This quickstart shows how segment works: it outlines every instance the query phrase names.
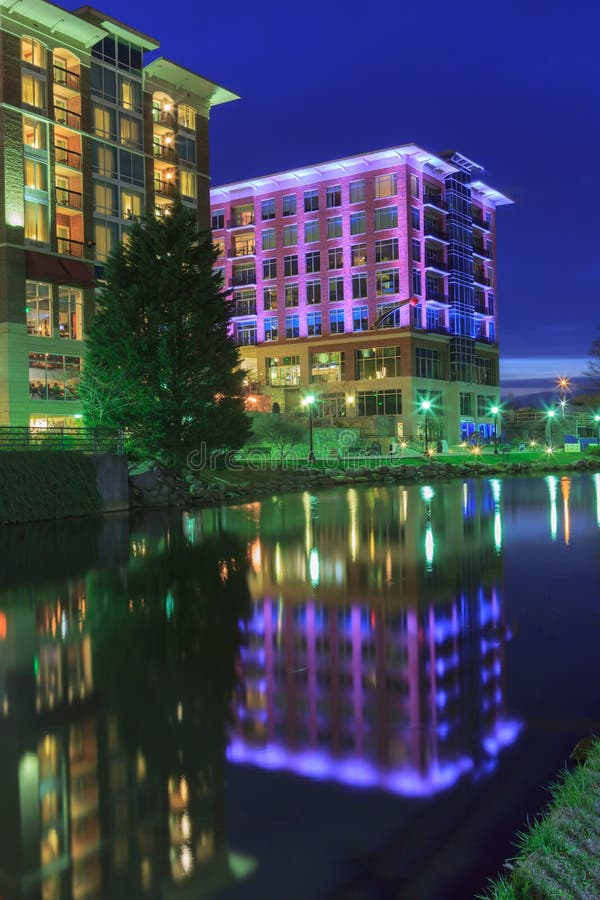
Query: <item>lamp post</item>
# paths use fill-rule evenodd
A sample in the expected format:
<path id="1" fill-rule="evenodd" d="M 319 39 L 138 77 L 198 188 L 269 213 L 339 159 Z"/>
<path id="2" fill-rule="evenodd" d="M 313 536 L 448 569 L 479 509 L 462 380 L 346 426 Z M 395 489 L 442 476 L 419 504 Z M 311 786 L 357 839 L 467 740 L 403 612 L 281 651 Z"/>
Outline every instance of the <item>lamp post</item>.
<path id="1" fill-rule="evenodd" d="M 556 415 L 556 410 L 550 409 L 547 414 L 549 421 L 549 449 L 552 450 L 552 431 L 553 421 Z"/>
<path id="2" fill-rule="evenodd" d="M 494 417 L 494 454 L 497 455 L 498 453 L 498 421 L 500 410 L 499 405 L 493 405 L 491 408 L 491 413 Z"/>
<path id="3" fill-rule="evenodd" d="M 428 438 L 428 415 L 431 408 L 431 401 L 427 399 L 422 401 L 421 405 L 421 409 L 424 414 L 424 422 L 425 444 L 425 454 L 427 455 L 429 451 Z"/>
<path id="4" fill-rule="evenodd" d="M 600 447 L 600 414 L 595 414 L 594 416 L 594 420 L 596 424 L 597 428 L 597 442 Z"/>
<path id="5" fill-rule="evenodd" d="M 308 407 L 309 435 L 309 444 L 308 463 L 315 463 L 315 456 L 313 446 L 313 432 L 312 411 L 312 407 L 315 400 L 315 396 L 309 394 L 303 398 L 302 403 L 303 405 Z"/>

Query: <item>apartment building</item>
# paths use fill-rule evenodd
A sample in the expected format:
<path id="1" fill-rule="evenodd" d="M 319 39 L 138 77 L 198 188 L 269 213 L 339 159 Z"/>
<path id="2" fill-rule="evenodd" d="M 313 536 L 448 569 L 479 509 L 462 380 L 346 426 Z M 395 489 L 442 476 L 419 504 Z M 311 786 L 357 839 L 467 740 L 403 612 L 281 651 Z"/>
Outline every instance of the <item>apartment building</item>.
<path id="1" fill-rule="evenodd" d="M 315 395 L 314 416 L 359 426 L 363 434 L 378 434 L 390 440 L 423 439 L 426 416 L 430 439 L 456 442 L 477 432 L 488 439 L 493 434 L 494 418 L 489 409 L 498 401 L 496 210 L 512 201 L 480 180 L 482 167 L 456 152 L 434 155 L 414 143 L 217 187 L 211 190 L 212 230 L 221 255 L 219 264 L 235 305 L 233 328 L 251 384 L 251 402 L 255 408 L 297 412 L 306 394 Z"/>
<path id="2" fill-rule="evenodd" d="M 236 95 L 162 56 L 144 64 L 144 53 L 158 51 L 158 41 L 88 6 L 69 12 L 45 0 L 0 0 L 0 243 L 0 424 L 41 427 L 76 425 L 81 418 L 77 387 L 82 363 L 84 334 L 94 312 L 94 284 L 102 277 L 104 261 L 117 242 L 125 240 L 133 223 L 145 214 L 167 215 L 176 190 L 198 215 L 200 226 L 209 227 L 208 165 L 208 117 L 212 106 L 236 99 Z"/>

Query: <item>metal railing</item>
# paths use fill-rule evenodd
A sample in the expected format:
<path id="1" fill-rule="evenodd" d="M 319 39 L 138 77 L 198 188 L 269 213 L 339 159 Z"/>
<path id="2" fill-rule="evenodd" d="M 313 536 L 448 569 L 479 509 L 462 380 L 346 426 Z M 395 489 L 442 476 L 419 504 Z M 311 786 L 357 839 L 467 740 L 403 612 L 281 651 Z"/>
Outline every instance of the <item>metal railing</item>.
<path id="1" fill-rule="evenodd" d="M 429 192 L 425 191 L 423 198 L 424 205 L 432 205 L 440 209 L 446 209 L 446 204 L 442 198 L 441 194 L 437 194 L 433 192 Z"/>
<path id="2" fill-rule="evenodd" d="M 73 209 L 81 210 L 82 206 L 82 193 L 66 188 L 57 186 L 55 190 L 56 198 L 56 203 L 59 205 L 66 206 Z"/>
<path id="3" fill-rule="evenodd" d="M 176 161 L 176 155 L 174 147 L 158 144 L 153 144 L 153 156 L 157 159 L 173 163 Z"/>
<path id="4" fill-rule="evenodd" d="M 0 426 L 0 451 L 26 451 L 51 450 L 72 451 L 95 454 L 100 453 L 111 453 L 120 455 L 124 454 L 124 434 L 122 430 L 111 428 L 60 427 L 36 428 L 13 426 Z"/>
<path id="5" fill-rule="evenodd" d="M 65 165 L 71 168 L 81 169 L 81 153 L 61 146 L 55 145 L 55 162 L 60 165 Z"/>
<path id="6" fill-rule="evenodd" d="M 77 241 L 69 238 L 61 237 L 57 237 L 57 252 L 63 254 L 78 258 L 84 258 L 84 246 L 83 242 Z"/>
<path id="7" fill-rule="evenodd" d="M 228 229 L 255 225 L 255 216 L 253 212 L 247 212 L 235 215 L 228 221 Z"/>
<path id="8" fill-rule="evenodd" d="M 429 236 L 439 238 L 443 240 L 447 240 L 447 235 L 444 229 L 434 223 L 426 221 L 424 225 L 424 233 L 426 237 Z"/>
<path id="9" fill-rule="evenodd" d="M 58 106 L 54 106 L 54 119 L 57 124 L 72 128 L 79 129 L 81 122 L 81 115 L 74 111 Z"/>
<path id="10" fill-rule="evenodd" d="M 80 77 L 78 73 L 55 64 L 53 67 L 53 71 L 54 83 L 74 91 L 79 91 Z"/>

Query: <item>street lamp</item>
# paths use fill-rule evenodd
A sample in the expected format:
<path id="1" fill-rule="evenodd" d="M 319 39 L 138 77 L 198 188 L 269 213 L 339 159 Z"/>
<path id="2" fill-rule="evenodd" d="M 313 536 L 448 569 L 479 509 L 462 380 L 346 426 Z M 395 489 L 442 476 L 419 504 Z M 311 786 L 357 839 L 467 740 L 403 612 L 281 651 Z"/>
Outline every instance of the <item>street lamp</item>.
<path id="1" fill-rule="evenodd" d="M 490 411 L 494 418 L 494 454 L 497 455 L 498 453 L 498 420 L 500 409 L 498 405 L 493 405 Z"/>
<path id="2" fill-rule="evenodd" d="M 309 425 L 309 444 L 308 463 L 315 463 L 315 456 L 313 446 L 313 433 L 312 410 L 313 403 L 315 402 L 315 396 L 309 394 L 303 398 L 302 403 L 303 405 L 308 407 Z"/>
<path id="3" fill-rule="evenodd" d="M 428 440 L 428 415 L 430 411 L 432 405 L 430 400 L 426 399 L 421 402 L 421 409 L 424 414 L 424 421 L 425 443 L 425 455 L 427 455 L 429 451 Z"/>
<path id="4" fill-rule="evenodd" d="M 549 448 L 552 449 L 552 431 L 553 421 L 556 415 L 556 410 L 552 409 L 547 410 L 547 414 L 549 421 Z"/>
<path id="5" fill-rule="evenodd" d="M 597 442 L 600 447 L 600 414 L 595 414 L 593 418 L 597 426 Z"/>

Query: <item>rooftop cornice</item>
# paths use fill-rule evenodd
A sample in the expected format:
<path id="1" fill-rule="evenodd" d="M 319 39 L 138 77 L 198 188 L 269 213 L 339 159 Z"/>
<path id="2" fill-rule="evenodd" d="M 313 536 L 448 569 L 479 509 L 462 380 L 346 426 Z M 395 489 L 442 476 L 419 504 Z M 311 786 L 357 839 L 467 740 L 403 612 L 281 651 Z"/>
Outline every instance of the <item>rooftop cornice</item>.
<path id="1" fill-rule="evenodd" d="M 224 87 L 164 57 L 159 57 L 144 67 L 144 72 L 147 78 L 161 82 L 165 85 L 196 98 L 206 103 L 211 107 L 239 99 L 239 95 L 235 94 Z"/>
<path id="2" fill-rule="evenodd" d="M 107 36 L 107 31 L 99 24 L 87 22 L 74 13 L 68 11 L 48 0 L 0 0 L 0 15 L 4 15 L 8 18 L 24 23 L 25 28 L 29 22 L 34 30 L 56 38 L 63 36 L 76 45 L 87 49 Z"/>

